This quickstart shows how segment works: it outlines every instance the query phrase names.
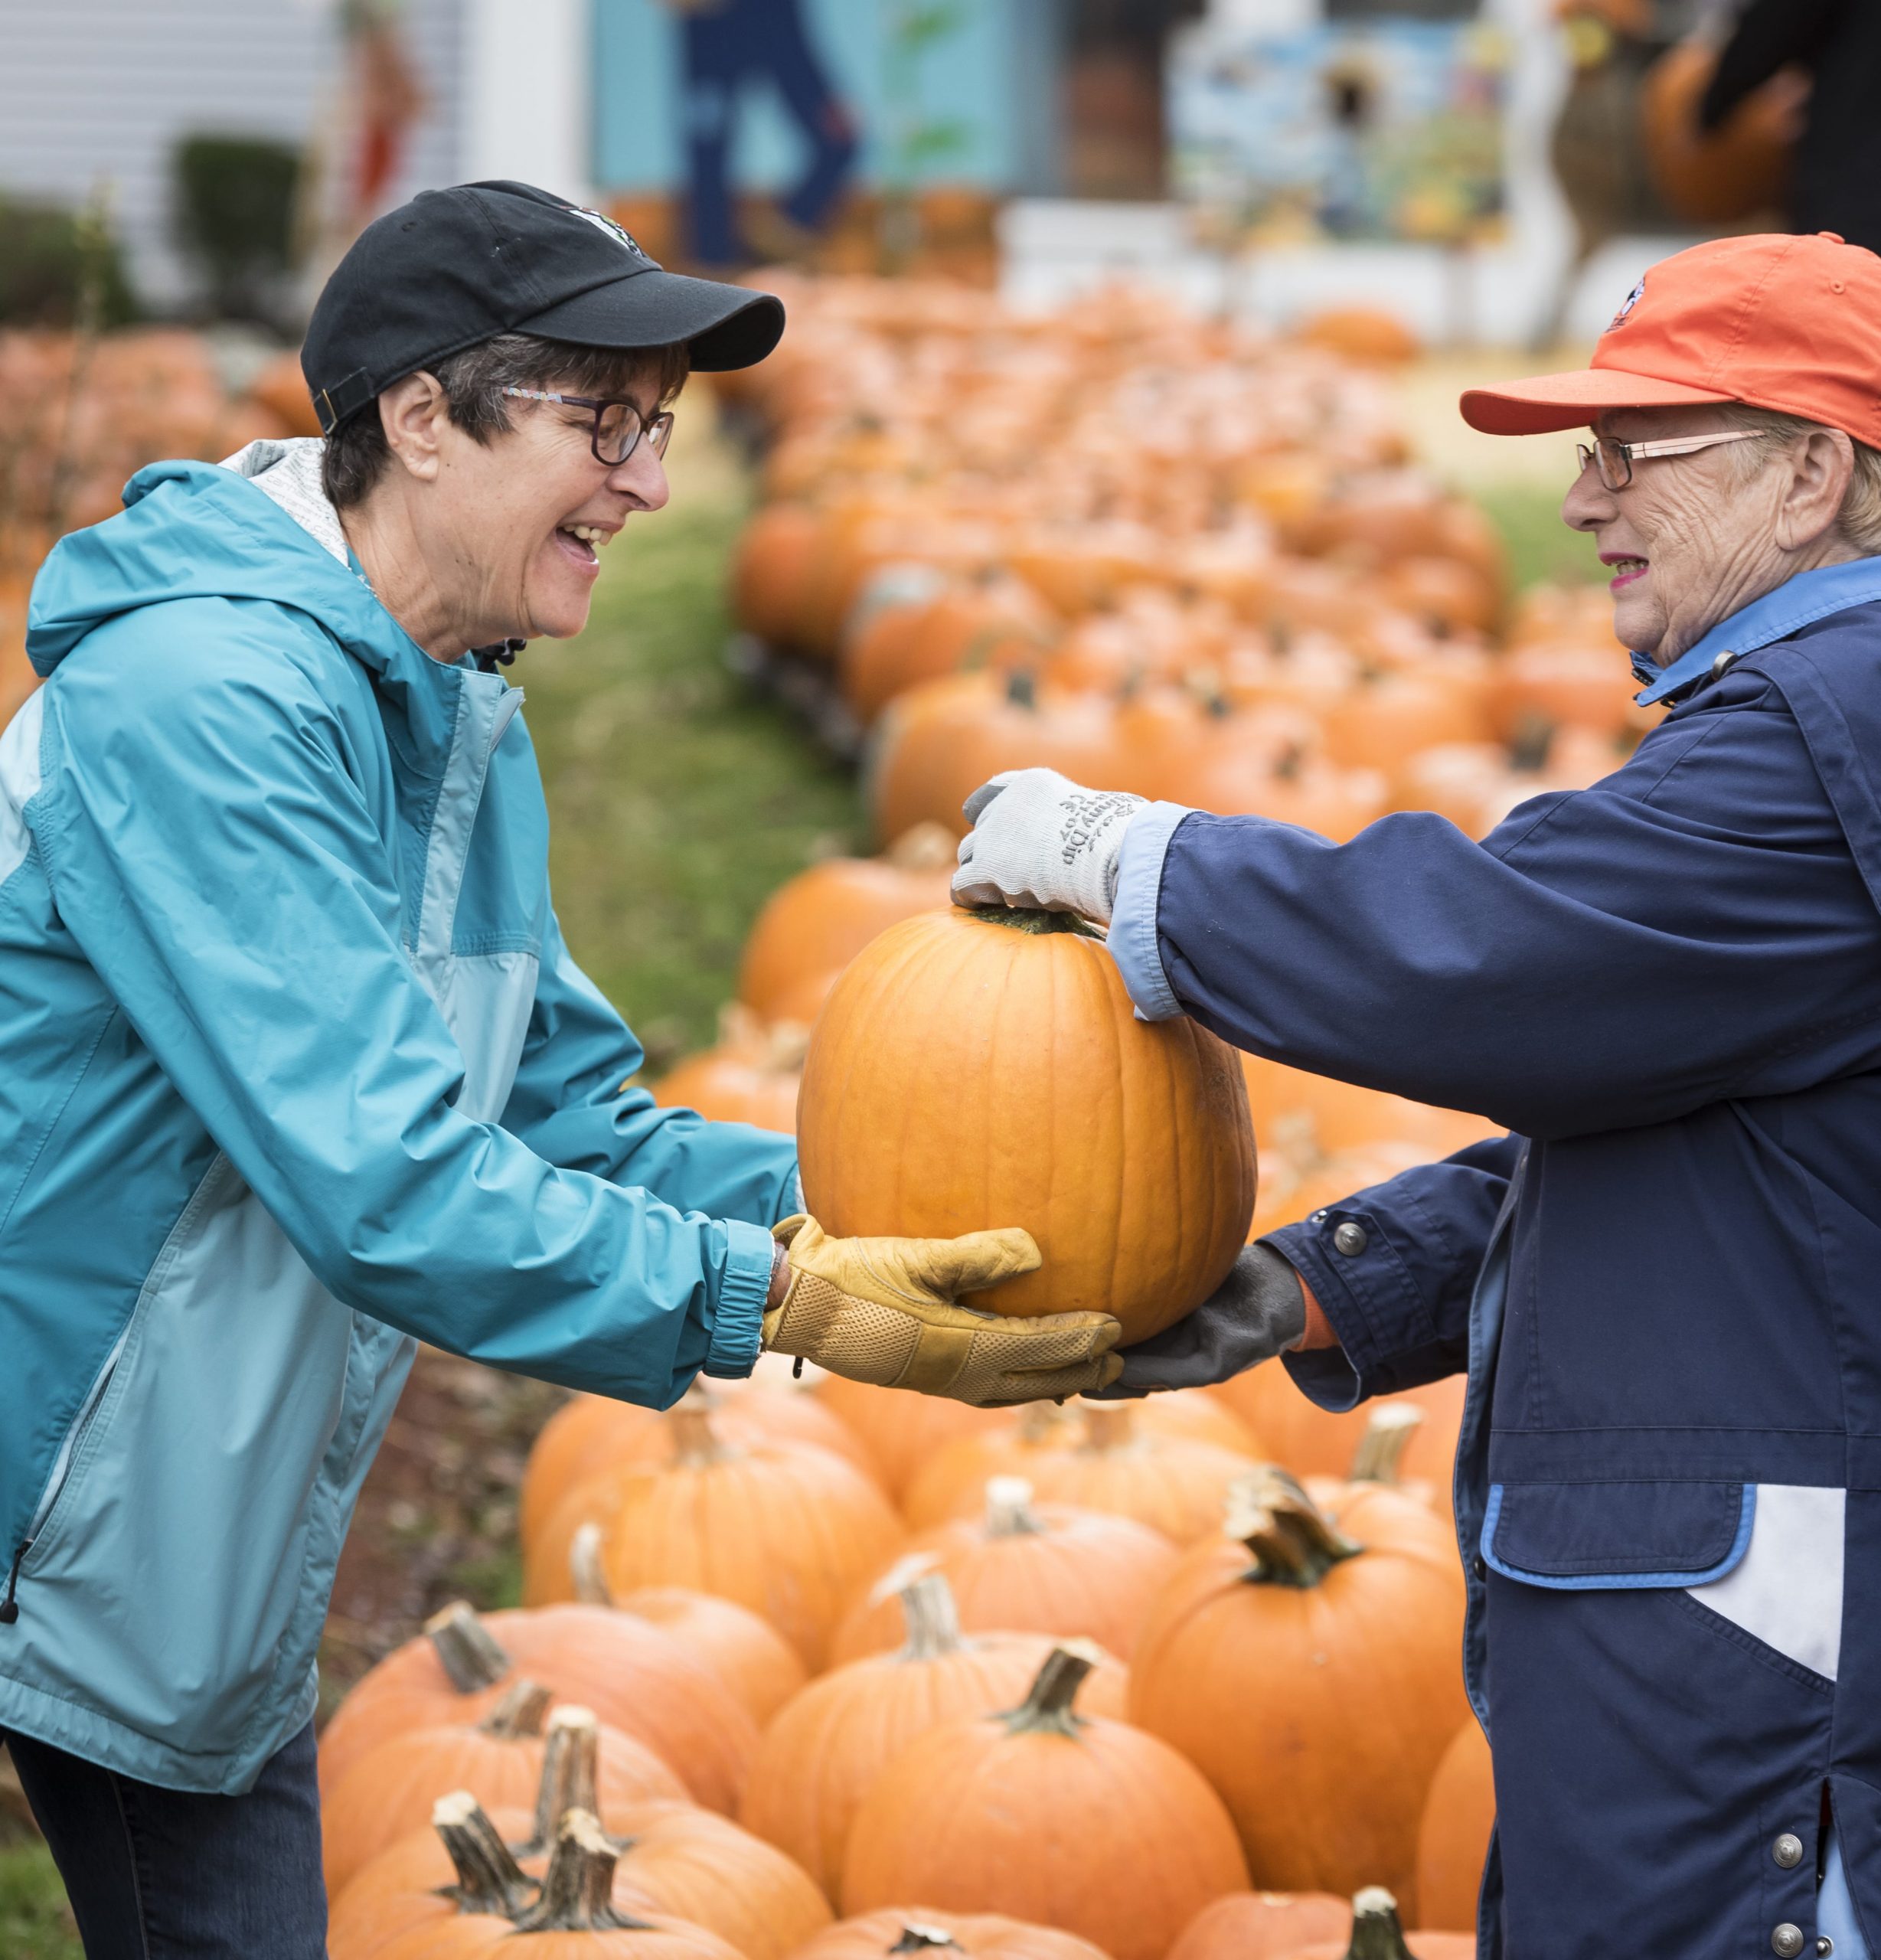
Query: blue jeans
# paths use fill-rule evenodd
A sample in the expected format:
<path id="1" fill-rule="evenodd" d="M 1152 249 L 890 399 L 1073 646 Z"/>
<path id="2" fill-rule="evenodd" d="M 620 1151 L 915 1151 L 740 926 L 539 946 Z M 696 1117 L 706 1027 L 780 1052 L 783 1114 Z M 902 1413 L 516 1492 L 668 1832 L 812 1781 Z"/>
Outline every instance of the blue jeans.
<path id="1" fill-rule="evenodd" d="M 727 174 L 729 152 L 738 97 L 747 84 L 768 78 L 812 148 L 806 173 L 782 205 L 793 221 L 810 230 L 821 230 L 841 196 L 857 148 L 851 122 L 808 37 L 798 0 L 726 0 L 726 4 L 684 17 L 686 114 L 691 181 L 691 250 L 699 262 L 717 265 L 735 263 L 748 254 L 737 234 Z"/>
<path id="2" fill-rule="evenodd" d="M 136 1782 L 30 1738 L 8 1732 L 3 1739 L 67 1888 L 89 1960 L 325 1960 L 327 1922 L 313 1731 L 311 1723 L 266 1762 L 254 1788 L 242 1795 L 203 1795 Z"/>

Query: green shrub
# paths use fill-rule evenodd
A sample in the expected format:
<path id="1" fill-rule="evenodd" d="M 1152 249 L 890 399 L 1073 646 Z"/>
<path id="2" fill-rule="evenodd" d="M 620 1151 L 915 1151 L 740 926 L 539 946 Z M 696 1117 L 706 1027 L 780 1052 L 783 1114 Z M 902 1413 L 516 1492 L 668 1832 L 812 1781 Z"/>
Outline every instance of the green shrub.
<path id="1" fill-rule="evenodd" d="M 137 311 L 116 243 L 99 214 L 39 202 L 0 198 L 0 325 L 70 327 L 79 319 L 89 283 L 95 325 L 120 325 L 135 318 Z"/>
<path id="2" fill-rule="evenodd" d="M 292 260 L 296 195 L 301 162 L 299 151 L 265 139 L 200 133 L 184 137 L 176 146 L 173 168 L 178 243 L 198 267 L 209 306 L 220 316 L 268 321 L 276 310 L 276 291 Z"/>

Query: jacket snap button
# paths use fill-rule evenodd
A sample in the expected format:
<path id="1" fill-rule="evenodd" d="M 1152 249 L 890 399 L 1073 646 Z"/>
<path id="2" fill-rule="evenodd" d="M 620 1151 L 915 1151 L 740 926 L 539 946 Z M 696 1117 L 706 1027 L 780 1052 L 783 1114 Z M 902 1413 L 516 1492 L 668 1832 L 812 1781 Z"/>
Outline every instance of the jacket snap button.
<path id="1" fill-rule="evenodd" d="M 1713 678 L 1721 678 L 1739 656 L 1736 652 L 1726 648 L 1718 654 L 1711 665 L 1710 673 Z"/>
<path id="2" fill-rule="evenodd" d="M 1335 1250 L 1342 1255 L 1350 1257 L 1359 1255 L 1365 1250 L 1369 1243 L 1368 1235 L 1362 1227 L 1351 1221 L 1345 1221 L 1337 1227 L 1333 1236 L 1333 1243 Z"/>
<path id="3" fill-rule="evenodd" d="M 1801 1952 L 1806 1941 L 1801 1929 L 1791 1922 L 1779 1923 L 1772 1932 L 1770 1942 L 1772 1952 L 1781 1960 L 1794 1960 Z"/>
<path id="4" fill-rule="evenodd" d="M 1818 1960 L 1827 1960 L 1834 1952 L 1833 1939 L 1827 1936 L 1818 1936 L 1816 1942 L 1815 1951 Z"/>
<path id="5" fill-rule="evenodd" d="M 1772 1846 L 1772 1854 L 1777 1865 L 1785 1870 L 1792 1870 L 1801 1862 L 1804 1847 L 1799 1837 L 1791 1833 L 1784 1833 L 1776 1838 Z"/>

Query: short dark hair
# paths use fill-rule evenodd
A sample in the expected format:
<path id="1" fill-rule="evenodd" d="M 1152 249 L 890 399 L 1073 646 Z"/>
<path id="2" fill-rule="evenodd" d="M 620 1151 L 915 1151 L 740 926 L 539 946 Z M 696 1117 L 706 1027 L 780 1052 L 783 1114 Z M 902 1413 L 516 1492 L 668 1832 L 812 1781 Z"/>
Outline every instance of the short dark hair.
<path id="1" fill-rule="evenodd" d="M 560 342 L 522 333 L 505 332 L 439 361 L 432 369 L 443 391 L 450 420 L 482 445 L 512 426 L 505 387 L 543 387 L 554 384 L 570 393 L 619 399 L 652 372 L 662 406 L 676 398 L 690 371 L 689 349 L 684 345 L 636 349 L 605 348 Z M 379 479 L 391 458 L 376 400 L 342 422 L 327 439 L 322 465 L 322 489 L 335 508 L 345 509 L 362 502 Z"/>

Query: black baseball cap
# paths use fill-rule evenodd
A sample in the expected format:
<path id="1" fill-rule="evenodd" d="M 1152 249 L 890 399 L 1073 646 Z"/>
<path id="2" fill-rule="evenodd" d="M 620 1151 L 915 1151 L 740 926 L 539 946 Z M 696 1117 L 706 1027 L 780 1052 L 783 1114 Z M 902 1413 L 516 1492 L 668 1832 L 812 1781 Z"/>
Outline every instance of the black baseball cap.
<path id="1" fill-rule="evenodd" d="M 711 372 L 743 368 L 762 360 L 778 345 L 785 325 L 784 305 L 774 295 L 666 272 L 613 220 L 525 183 L 491 180 L 426 192 L 369 224 L 340 261 L 318 298 L 302 351 L 302 367 L 325 433 L 332 430 L 400 378 L 500 333 L 520 332 L 584 346 L 631 348 L 687 345 L 694 368 Z"/>

